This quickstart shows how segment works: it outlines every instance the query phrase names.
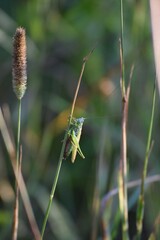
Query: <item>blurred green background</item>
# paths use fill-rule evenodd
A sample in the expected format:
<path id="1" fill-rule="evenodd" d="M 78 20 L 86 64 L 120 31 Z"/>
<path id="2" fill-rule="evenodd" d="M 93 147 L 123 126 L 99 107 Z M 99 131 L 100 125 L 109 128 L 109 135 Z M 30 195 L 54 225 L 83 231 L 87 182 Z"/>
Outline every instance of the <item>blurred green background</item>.
<path id="1" fill-rule="evenodd" d="M 18 26 L 25 27 L 27 36 L 27 64 L 28 78 L 27 91 L 22 101 L 22 127 L 21 140 L 23 147 L 23 157 L 22 170 L 38 225 L 41 229 L 58 160 L 68 116 L 82 64 L 83 59 L 93 47 L 96 47 L 86 66 L 76 106 L 75 117 L 86 117 L 84 124 L 81 142 L 81 148 L 86 158 L 82 160 L 78 155 L 75 164 L 71 163 L 69 159 L 63 163 L 52 209 L 45 234 L 45 240 L 73 240 L 102 239 L 102 232 L 98 217 L 98 207 L 103 196 L 117 186 L 117 177 L 120 154 L 121 124 L 121 99 L 119 83 L 120 74 L 119 51 L 120 25 L 120 1 L 114 0 L 14 0 L 0 1 L 0 103 L 4 110 L 10 132 L 15 137 L 17 125 L 17 101 L 12 89 L 12 76 L 11 72 L 12 60 L 12 38 Z M 125 0 L 124 5 L 124 48 L 126 75 L 126 80 L 128 80 L 132 63 L 135 67 L 132 84 L 129 112 L 128 129 L 128 157 L 129 181 L 141 178 L 151 110 L 153 86 L 155 77 L 149 10 L 148 4 L 142 0 Z M 11 230 L 14 200 L 14 177 L 7 151 L 1 137 L 0 152 L 0 240 L 11 239 Z M 143 239 L 147 239 L 152 229 L 159 210 L 159 182 L 146 186 L 146 206 L 144 225 Z M 118 199 L 117 195 L 111 198 L 105 209 L 106 232 L 114 239 L 120 239 L 120 224 L 118 216 Z M 156 113 L 153 130 L 154 145 L 149 164 L 149 175 L 159 174 L 159 101 L 157 101 Z M 135 216 L 138 188 L 129 190 L 129 203 L 130 235 L 132 240 L 135 230 Z M 21 203 L 20 212 L 19 239 L 27 240 L 33 238 L 23 206 Z"/>

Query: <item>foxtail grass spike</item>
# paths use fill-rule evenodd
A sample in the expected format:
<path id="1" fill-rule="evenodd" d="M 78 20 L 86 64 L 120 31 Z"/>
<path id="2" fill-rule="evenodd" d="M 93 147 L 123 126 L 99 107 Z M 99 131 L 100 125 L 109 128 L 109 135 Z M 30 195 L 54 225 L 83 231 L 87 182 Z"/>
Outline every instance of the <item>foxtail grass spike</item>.
<path id="1" fill-rule="evenodd" d="M 13 89 L 15 93 L 17 98 L 20 100 L 24 95 L 26 88 L 27 81 L 26 64 L 26 42 L 25 29 L 21 27 L 19 27 L 18 29 L 17 27 L 13 40 L 13 57 L 12 74 L 13 78 L 12 81 Z"/>

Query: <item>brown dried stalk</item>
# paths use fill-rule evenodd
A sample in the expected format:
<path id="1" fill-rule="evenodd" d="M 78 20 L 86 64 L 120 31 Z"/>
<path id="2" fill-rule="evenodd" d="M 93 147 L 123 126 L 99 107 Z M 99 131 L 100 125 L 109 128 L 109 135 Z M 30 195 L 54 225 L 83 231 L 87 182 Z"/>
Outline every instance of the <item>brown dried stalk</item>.
<path id="1" fill-rule="evenodd" d="M 1 108 L 0 109 L 0 128 L 6 148 L 10 158 L 12 166 L 19 189 L 26 212 L 34 237 L 35 240 L 40 240 L 40 233 L 35 219 L 33 211 L 31 205 L 27 190 L 23 177 L 21 171 L 18 172 L 17 170 L 16 157 L 16 152 L 13 144 L 11 139 L 2 113 Z M 21 154 L 20 155 L 21 157 Z"/>

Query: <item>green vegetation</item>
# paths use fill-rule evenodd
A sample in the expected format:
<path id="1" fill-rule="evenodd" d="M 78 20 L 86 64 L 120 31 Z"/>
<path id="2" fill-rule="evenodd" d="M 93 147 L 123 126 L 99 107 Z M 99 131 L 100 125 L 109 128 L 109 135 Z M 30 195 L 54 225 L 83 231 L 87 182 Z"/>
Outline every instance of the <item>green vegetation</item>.
<path id="1" fill-rule="evenodd" d="M 160 239 L 159 227 L 160 223 L 159 190 L 160 170 L 159 161 L 159 101 L 156 102 L 154 86 L 155 74 L 149 14 L 149 7 L 147 1 L 85 0 L 29 1 L 7 0 L 0 4 L 0 64 L 1 68 L 0 105 L 0 127 L 2 134 L 0 148 L 1 163 L 0 172 L 0 240 L 12 239 L 13 212 L 15 203 L 15 174 L 19 185 L 19 213 L 18 240 L 39 239 L 40 233 L 44 234 L 43 240 L 64 240 L 135 239 Z M 12 69 L 11 65 L 13 43 L 12 39 L 18 26 L 24 27 L 26 31 L 27 53 L 27 89 L 25 95 L 19 105 L 12 88 Z M 71 163 L 71 156 L 63 160 L 67 137 L 71 144 L 79 143 L 77 147 L 79 152 L 83 152 L 85 159 L 77 154 L 75 164 Z M 76 118 L 85 117 L 80 141 L 74 135 L 74 141 L 69 139 L 71 133 L 72 117 Z M 16 172 L 16 155 L 18 160 L 22 159 L 22 175 Z M 18 128 L 18 148 L 16 143 L 17 125 L 22 126 Z M 21 121 L 16 118 L 21 111 Z M 78 79 L 81 84 L 77 87 Z M 74 98 L 76 90 L 78 95 Z"/>

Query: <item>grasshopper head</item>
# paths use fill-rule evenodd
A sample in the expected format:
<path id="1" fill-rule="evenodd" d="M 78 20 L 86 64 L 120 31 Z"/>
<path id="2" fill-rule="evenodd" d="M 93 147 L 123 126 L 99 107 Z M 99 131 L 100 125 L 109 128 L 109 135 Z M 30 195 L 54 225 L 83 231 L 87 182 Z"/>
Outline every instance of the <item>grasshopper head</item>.
<path id="1" fill-rule="evenodd" d="M 80 117 L 82 118 L 77 118 L 76 120 L 77 124 L 83 124 L 85 119 L 86 118 Z"/>

